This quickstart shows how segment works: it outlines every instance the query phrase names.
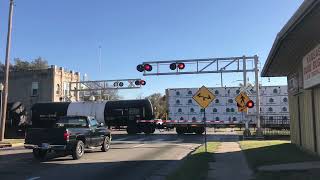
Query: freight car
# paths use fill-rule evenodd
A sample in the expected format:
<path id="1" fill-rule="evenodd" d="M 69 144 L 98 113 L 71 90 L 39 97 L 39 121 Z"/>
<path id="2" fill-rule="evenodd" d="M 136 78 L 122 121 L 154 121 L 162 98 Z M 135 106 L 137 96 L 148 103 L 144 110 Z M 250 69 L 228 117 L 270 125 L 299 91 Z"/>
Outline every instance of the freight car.
<path id="1" fill-rule="evenodd" d="M 130 134 L 134 134 L 143 132 L 147 134 L 154 133 L 156 126 L 156 121 L 153 120 L 154 118 L 153 108 L 151 102 L 145 98 L 141 100 L 121 100 L 113 101 L 91 102 L 61 102 L 39 103 L 35 104 L 32 108 L 32 120 L 33 126 L 38 127 L 51 126 L 59 117 L 64 116 L 92 116 L 96 118 L 100 122 L 105 123 L 109 127 L 126 127 L 127 133 Z"/>

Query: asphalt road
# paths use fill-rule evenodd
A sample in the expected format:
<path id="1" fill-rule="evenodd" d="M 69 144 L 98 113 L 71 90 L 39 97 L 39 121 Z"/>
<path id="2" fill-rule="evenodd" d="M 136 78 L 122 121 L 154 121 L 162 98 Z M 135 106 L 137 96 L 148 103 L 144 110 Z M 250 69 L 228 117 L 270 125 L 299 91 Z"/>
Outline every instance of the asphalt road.
<path id="1" fill-rule="evenodd" d="M 0 180 L 28 179 L 30 180 L 39 179 L 56 179 L 54 180 L 71 179 L 115 179 L 119 180 L 126 179 L 134 180 L 149 179 L 155 179 L 162 177 L 170 172 L 179 164 L 180 160 L 197 147 L 203 143 L 203 136 L 195 135 L 189 135 L 179 136 L 172 132 L 158 132 L 152 135 L 145 135 L 143 134 L 130 136 L 122 132 L 114 132 L 111 148 L 108 152 L 102 152 L 99 150 L 89 151 L 85 153 L 84 157 L 79 160 L 72 160 L 72 156 L 52 158 L 45 162 L 40 162 L 33 159 L 31 150 L 27 150 L 22 147 L 16 148 L 12 148 L 0 149 Z M 211 141 L 223 141 L 234 140 L 237 136 L 229 135 L 214 134 L 209 132 L 208 139 Z"/>

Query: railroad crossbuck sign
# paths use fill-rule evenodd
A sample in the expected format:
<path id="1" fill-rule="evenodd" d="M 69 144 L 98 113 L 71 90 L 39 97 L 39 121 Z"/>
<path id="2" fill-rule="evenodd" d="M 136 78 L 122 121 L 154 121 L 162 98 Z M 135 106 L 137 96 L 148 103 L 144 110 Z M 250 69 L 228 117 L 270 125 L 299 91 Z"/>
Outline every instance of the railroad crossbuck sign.
<path id="1" fill-rule="evenodd" d="M 194 100 L 203 108 L 205 108 L 209 106 L 211 102 L 215 99 L 216 96 L 204 86 L 202 86 L 196 93 L 193 97 Z"/>
<path id="2" fill-rule="evenodd" d="M 251 100 L 250 99 L 245 92 L 241 92 L 235 99 L 239 106 L 238 107 L 238 111 L 241 112 L 247 112 L 248 110 L 247 106 L 247 102 Z"/>

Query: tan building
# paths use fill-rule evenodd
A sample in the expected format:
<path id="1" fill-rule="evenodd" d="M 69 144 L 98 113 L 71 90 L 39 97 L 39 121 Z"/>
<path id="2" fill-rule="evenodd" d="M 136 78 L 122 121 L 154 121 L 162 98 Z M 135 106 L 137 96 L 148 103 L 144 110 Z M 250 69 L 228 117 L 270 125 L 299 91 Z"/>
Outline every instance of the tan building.
<path id="1" fill-rule="evenodd" d="M 262 72 L 262 76 L 266 77 L 279 76 L 286 76 L 288 83 L 289 104 L 290 112 L 291 141 L 306 150 L 320 155 L 320 0 L 305 0 L 298 10 L 278 34 L 272 48 Z"/>
<path id="2" fill-rule="evenodd" d="M 29 113 L 33 104 L 39 102 L 52 102 L 69 101 L 73 101 L 77 100 L 78 96 L 69 90 L 76 87 L 70 87 L 69 82 L 75 82 L 80 81 L 80 72 L 67 71 L 61 67 L 59 68 L 56 66 L 52 66 L 48 69 L 34 70 L 30 70 L 10 71 L 9 80 L 9 84 L 8 103 L 20 101 L 26 108 Z M 0 74 L 0 79 L 4 79 L 3 74 Z"/>

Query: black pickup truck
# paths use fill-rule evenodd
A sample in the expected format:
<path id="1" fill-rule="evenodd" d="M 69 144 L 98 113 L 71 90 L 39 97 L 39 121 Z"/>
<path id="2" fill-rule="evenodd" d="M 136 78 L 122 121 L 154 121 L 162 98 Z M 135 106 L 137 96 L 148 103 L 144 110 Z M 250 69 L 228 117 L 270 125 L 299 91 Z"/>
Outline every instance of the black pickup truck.
<path id="1" fill-rule="evenodd" d="M 82 157 L 85 149 L 93 149 L 101 147 L 101 150 L 105 152 L 109 149 L 111 141 L 111 134 L 109 130 L 101 123 L 99 124 L 94 118 L 86 116 L 66 116 L 60 118 L 54 123 L 49 127 L 42 128 L 34 127 L 27 129 L 26 134 L 25 144 L 25 148 L 29 149 L 33 149 L 33 154 L 35 158 L 40 159 L 45 159 L 48 153 L 53 151 L 58 154 L 61 154 L 65 156 L 72 155 L 73 159 L 78 159 Z"/>

